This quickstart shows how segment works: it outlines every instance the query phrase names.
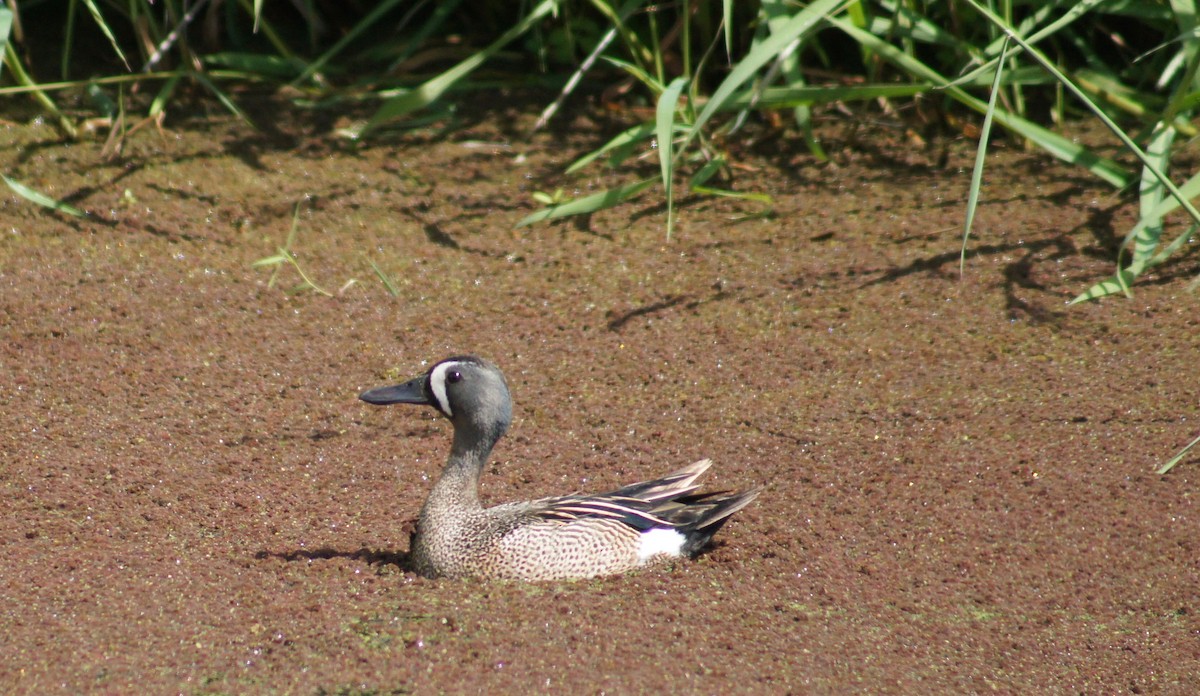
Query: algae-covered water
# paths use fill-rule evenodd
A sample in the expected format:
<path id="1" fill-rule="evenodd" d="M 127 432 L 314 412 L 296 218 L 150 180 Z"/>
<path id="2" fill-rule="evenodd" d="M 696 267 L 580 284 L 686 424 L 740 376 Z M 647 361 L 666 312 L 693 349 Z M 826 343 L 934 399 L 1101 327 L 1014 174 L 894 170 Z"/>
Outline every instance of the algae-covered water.
<path id="1" fill-rule="evenodd" d="M 1198 266 L 1189 252 L 1137 285 L 1135 297 L 1066 308 L 1065 301 L 1112 271 L 1113 246 L 1132 222 L 1133 204 L 1066 167 L 1001 146 L 991 160 L 964 276 L 957 271 L 971 144 L 922 151 L 883 131 L 865 148 L 825 135 L 835 161 L 821 166 L 783 136 L 738 152 L 737 188 L 770 193 L 773 215 L 754 203 L 700 197 L 685 201 L 673 239 L 664 239 L 664 210 L 652 199 L 565 223 L 513 230 L 540 190 L 588 190 L 619 182 L 617 175 L 562 179 L 563 166 L 610 134 L 582 115 L 569 131 L 526 138 L 483 119 L 446 140 L 418 131 L 355 147 L 272 103 L 274 126 L 263 134 L 219 117 L 139 130 L 114 160 L 100 157 L 102 142 L 62 143 L 48 126 L 6 124 L 0 132 L 0 171 L 92 214 L 84 220 L 49 213 L 7 192 L 0 199 L 0 415 L 3 570 L 0 583 L 0 681 L 9 693 L 387 693 L 455 692 L 714 693 L 976 692 L 1193 693 L 1200 685 L 1195 463 L 1158 477 L 1151 470 L 1196 435 L 1197 298 L 1186 289 Z M 402 568 L 412 520 L 448 450 L 449 426 L 428 409 L 374 409 L 356 400 L 360 389 L 419 373 L 438 358 L 463 351 L 485 355 L 503 366 L 516 401 L 515 423 L 484 476 L 482 497 L 494 502 L 616 487 L 712 457 L 712 488 L 767 487 L 699 560 L 624 577 L 536 585 L 419 579 Z M 253 267 L 287 242 L 295 204 L 302 203 L 290 249 L 307 276 L 331 296 L 303 290 L 294 267 Z"/>

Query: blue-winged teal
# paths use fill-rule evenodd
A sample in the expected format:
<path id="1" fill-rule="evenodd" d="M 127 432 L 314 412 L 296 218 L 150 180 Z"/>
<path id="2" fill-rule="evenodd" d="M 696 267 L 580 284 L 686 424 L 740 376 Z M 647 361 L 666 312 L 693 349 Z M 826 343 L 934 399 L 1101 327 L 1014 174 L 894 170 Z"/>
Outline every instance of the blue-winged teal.
<path id="1" fill-rule="evenodd" d="M 454 424 L 453 442 L 447 464 L 421 510 L 410 552 L 414 570 L 428 577 L 515 578 L 525 580 L 572 579 L 619 573 L 654 562 L 698 553 L 732 514 L 749 504 L 761 489 L 733 494 L 725 492 L 697 493 L 697 480 L 712 463 L 705 459 L 657 480 L 632 484 L 605 494 L 555 497 L 483 508 L 478 497 L 478 480 L 493 446 L 505 434 L 512 417 L 511 397 L 502 373 L 494 364 L 474 356 L 455 356 L 437 363 L 424 375 L 399 385 L 367 390 L 359 398 L 374 405 L 401 403 L 431 405 Z"/>

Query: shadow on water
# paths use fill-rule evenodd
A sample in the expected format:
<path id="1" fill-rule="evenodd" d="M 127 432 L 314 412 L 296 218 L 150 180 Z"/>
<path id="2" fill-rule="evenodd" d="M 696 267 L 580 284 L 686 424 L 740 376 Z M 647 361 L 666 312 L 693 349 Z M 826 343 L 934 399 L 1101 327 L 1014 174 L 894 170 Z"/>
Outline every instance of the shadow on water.
<path id="1" fill-rule="evenodd" d="M 618 332 L 622 329 L 631 321 L 640 317 L 652 316 L 681 305 L 686 309 L 692 310 L 714 302 L 731 299 L 738 295 L 743 294 L 740 288 L 726 289 L 723 282 L 713 286 L 714 292 L 706 296 L 700 296 L 692 294 L 672 295 L 661 300 L 620 312 L 614 310 L 609 312 L 608 331 Z"/>
<path id="2" fill-rule="evenodd" d="M 999 254 L 1016 254 L 1017 256 L 1005 265 L 1003 271 L 1007 312 L 1014 318 L 1021 316 L 1036 322 L 1053 322 L 1067 317 L 1067 308 L 1053 309 L 1044 305 L 1039 306 L 1017 296 L 1019 290 L 1045 292 L 1049 289 L 1042 283 L 1035 280 L 1035 268 L 1039 265 L 1058 262 L 1071 257 L 1083 255 L 1111 262 L 1115 259 L 1123 240 L 1114 230 L 1114 214 L 1122 205 L 1116 204 L 1107 208 L 1093 208 L 1087 220 L 1074 228 L 1057 237 L 1026 242 L 978 245 L 968 250 L 967 258 L 993 256 Z M 862 288 L 888 283 L 913 274 L 926 273 L 948 277 L 957 276 L 956 267 L 960 258 L 960 251 L 954 250 L 914 260 L 909 264 L 884 271 L 877 277 L 858 286 Z M 1180 263 L 1185 255 L 1180 255 L 1168 264 L 1179 270 L 1163 274 L 1158 280 L 1140 279 L 1140 283 L 1169 282 L 1180 274 L 1189 273 Z M 1090 233 L 1097 246 L 1081 249 L 1076 246 L 1073 237 L 1080 232 Z"/>
<path id="3" fill-rule="evenodd" d="M 364 561 L 369 565 L 378 566 L 381 570 L 387 566 L 393 565 L 402 571 L 410 570 L 408 553 L 377 550 L 364 547 L 353 551 L 340 550 L 327 547 L 315 549 L 301 549 L 285 552 L 261 550 L 254 554 L 255 560 L 277 559 L 290 562 L 341 559 Z"/>

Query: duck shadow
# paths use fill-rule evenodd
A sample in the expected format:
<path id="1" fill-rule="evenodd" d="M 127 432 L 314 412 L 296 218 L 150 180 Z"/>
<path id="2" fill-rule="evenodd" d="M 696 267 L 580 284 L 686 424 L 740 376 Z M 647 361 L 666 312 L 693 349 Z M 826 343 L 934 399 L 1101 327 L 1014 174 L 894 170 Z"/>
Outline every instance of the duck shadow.
<path id="1" fill-rule="evenodd" d="M 284 552 L 261 550 L 255 553 L 254 558 L 258 560 L 277 559 L 289 562 L 340 559 L 348 559 L 365 562 L 381 571 L 388 566 L 394 566 L 401 571 L 410 571 L 410 553 L 404 552 L 378 550 L 365 547 L 351 551 L 341 550 L 329 547 L 312 549 L 300 549 Z"/>

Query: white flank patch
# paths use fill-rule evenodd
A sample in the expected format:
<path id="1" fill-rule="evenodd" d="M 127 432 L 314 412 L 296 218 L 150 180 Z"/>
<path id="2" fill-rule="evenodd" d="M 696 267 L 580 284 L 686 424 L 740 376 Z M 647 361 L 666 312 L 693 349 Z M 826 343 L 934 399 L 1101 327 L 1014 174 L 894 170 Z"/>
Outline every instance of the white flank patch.
<path id="1" fill-rule="evenodd" d="M 446 362 L 435 366 L 430 375 L 430 387 L 434 397 L 437 401 L 438 408 L 449 417 L 453 416 L 452 410 L 448 401 L 446 389 L 446 371 L 459 363 L 455 362 Z"/>
<path id="2" fill-rule="evenodd" d="M 638 555 L 639 562 L 644 563 L 657 555 L 664 554 L 675 557 L 680 556 L 682 546 L 685 540 L 685 536 L 674 529 L 662 528 L 653 528 L 641 534 Z"/>

